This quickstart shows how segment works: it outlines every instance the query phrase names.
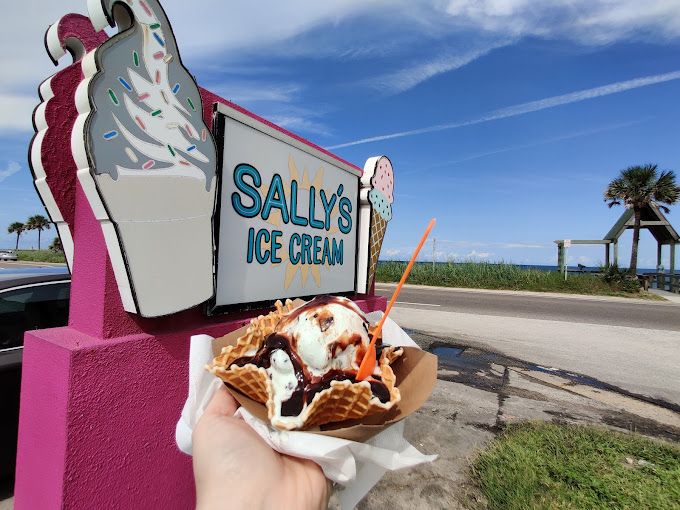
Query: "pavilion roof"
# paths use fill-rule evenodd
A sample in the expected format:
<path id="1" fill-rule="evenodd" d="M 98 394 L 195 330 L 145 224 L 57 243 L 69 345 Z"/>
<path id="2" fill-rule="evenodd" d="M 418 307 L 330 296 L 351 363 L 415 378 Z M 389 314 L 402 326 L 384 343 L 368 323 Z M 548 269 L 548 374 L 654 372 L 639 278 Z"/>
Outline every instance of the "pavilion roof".
<path id="1" fill-rule="evenodd" d="M 642 209 L 641 220 L 641 228 L 648 229 L 657 242 L 661 244 L 680 243 L 680 237 L 677 232 L 672 226 L 666 217 L 656 205 L 651 204 L 646 206 Z M 634 225 L 634 212 L 632 208 L 627 208 L 603 239 L 612 242 L 617 241 L 620 236 L 628 229 L 632 229 Z"/>

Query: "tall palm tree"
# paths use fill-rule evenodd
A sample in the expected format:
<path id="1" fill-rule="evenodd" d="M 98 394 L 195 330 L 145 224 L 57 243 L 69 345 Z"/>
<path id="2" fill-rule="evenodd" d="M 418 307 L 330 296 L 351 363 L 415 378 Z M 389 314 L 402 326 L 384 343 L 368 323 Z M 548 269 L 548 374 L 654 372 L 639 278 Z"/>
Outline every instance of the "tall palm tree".
<path id="1" fill-rule="evenodd" d="M 14 222 L 9 225 L 7 230 L 9 234 L 15 233 L 17 237 L 16 242 L 15 250 L 18 250 L 19 237 L 26 229 L 26 224 L 19 222 Z"/>
<path id="2" fill-rule="evenodd" d="M 676 183 L 674 171 L 665 171 L 657 172 L 657 165 L 648 164 L 641 166 L 633 166 L 621 171 L 620 175 L 610 182 L 604 193 L 604 200 L 608 202 L 609 207 L 622 204 L 627 208 L 633 208 L 634 218 L 633 237 L 630 266 L 629 270 L 632 275 L 636 275 L 638 250 L 641 216 L 641 212 L 644 207 L 651 204 L 655 205 L 667 213 L 669 212 L 668 206 L 676 203 L 680 198 L 680 187 Z"/>
<path id="3" fill-rule="evenodd" d="M 50 223 L 48 219 L 41 215 L 35 215 L 28 218 L 26 226 L 28 230 L 38 230 L 38 248 L 40 251 L 40 246 L 41 232 L 46 229 L 50 229 Z"/>

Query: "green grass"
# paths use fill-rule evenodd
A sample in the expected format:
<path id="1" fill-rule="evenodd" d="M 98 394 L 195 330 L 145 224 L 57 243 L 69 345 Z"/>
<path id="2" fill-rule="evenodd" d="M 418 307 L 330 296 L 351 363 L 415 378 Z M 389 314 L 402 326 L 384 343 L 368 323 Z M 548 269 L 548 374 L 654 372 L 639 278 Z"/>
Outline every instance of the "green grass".
<path id="1" fill-rule="evenodd" d="M 515 264 L 479 262 L 438 263 L 433 267 L 431 263 L 419 263 L 414 265 L 407 282 L 414 284 L 450 287 L 517 290 L 545 292 L 555 292 L 600 295 L 608 295 L 654 299 L 663 299 L 655 295 L 645 292 L 631 291 L 631 287 L 620 283 L 609 283 L 595 275 L 587 274 L 569 275 L 566 282 L 562 273 L 521 268 Z M 406 266 L 406 262 L 379 262 L 376 277 L 378 282 L 398 282 Z"/>
<path id="2" fill-rule="evenodd" d="M 491 510 L 556 509 L 676 509 L 680 508 L 680 447 L 674 444 L 650 440 L 637 435 L 617 433 L 594 427 L 540 423 L 526 423 L 511 426 L 478 455 L 472 466 L 472 478 Z"/>
<path id="3" fill-rule="evenodd" d="M 17 250 L 17 254 L 18 260 L 23 261 L 43 262 L 58 263 L 65 263 L 65 257 L 63 252 L 55 252 L 48 250 Z"/>

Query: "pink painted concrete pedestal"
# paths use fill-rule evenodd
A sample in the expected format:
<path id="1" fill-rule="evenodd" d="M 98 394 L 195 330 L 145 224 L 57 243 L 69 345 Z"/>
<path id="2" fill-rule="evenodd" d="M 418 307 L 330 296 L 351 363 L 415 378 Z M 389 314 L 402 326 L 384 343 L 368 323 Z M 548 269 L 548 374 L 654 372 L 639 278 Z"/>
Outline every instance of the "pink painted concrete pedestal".
<path id="1" fill-rule="evenodd" d="M 167 508 L 188 509 L 194 506 L 194 492 L 191 459 L 179 451 L 174 440 L 175 426 L 187 395 L 189 339 L 192 334 L 206 333 L 212 336 L 220 336 L 243 325 L 245 319 L 235 319 L 165 334 L 139 334 L 106 339 L 95 338 L 70 327 L 26 333 L 25 343 L 15 504 L 17 509 Z M 368 297 L 356 301 L 366 312 L 385 308 L 384 297 Z"/>

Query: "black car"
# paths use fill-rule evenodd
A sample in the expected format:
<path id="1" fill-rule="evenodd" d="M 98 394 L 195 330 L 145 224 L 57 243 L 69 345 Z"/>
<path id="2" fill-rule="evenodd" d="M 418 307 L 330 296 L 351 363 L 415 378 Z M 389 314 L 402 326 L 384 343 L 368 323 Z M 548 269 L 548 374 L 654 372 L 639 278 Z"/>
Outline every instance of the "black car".
<path id="1" fill-rule="evenodd" d="M 14 474 L 18 426 L 22 352 L 24 332 L 28 330 L 42 329 L 67 325 L 70 293 L 70 274 L 41 274 L 39 275 L 4 275 L 0 282 L 0 447 L 0 477 L 10 477 Z"/>

